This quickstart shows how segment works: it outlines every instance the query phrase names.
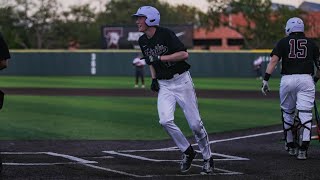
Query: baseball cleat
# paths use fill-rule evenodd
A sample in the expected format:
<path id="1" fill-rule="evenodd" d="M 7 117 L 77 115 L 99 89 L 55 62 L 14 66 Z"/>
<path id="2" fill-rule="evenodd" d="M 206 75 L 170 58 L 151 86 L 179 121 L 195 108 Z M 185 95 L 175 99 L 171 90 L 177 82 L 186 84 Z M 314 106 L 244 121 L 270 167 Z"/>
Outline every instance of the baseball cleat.
<path id="1" fill-rule="evenodd" d="M 184 154 L 182 155 L 182 159 L 180 168 L 181 172 L 187 172 L 190 168 L 193 160 L 196 156 L 197 155 L 196 151 L 193 151 L 193 152 L 189 154 L 190 155 Z"/>
<path id="2" fill-rule="evenodd" d="M 302 160 L 306 160 L 307 158 L 307 151 L 305 150 L 299 150 L 297 155 L 297 159 Z"/>
<path id="3" fill-rule="evenodd" d="M 288 147 L 288 150 L 287 150 L 290 156 L 291 155 L 292 156 L 296 156 L 298 152 L 298 150 L 299 149 L 295 148 Z"/>
<path id="4" fill-rule="evenodd" d="M 207 160 L 204 160 L 204 162 L 201 173 L 199 174 L 203 174 L 203 175 L 212 173 L 214 169 L 214 164 L 213 157 L 209 157 L 211 158 Z"/>

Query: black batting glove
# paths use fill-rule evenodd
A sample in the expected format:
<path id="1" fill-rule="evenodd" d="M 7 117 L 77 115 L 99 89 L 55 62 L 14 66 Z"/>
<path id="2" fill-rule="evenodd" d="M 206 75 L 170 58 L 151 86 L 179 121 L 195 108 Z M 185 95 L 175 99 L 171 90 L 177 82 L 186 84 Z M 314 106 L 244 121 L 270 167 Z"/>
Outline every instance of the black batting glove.
<path id="1" fill-rule="evenodd" d="M 145 59 L 146 64 L 151 65 L 153 62 L 160 61 L 160 56 L 146 56 L 140 59 Z"/>
<path id="2" fill-rule="evenodd" d="M 157 79 L 152 79 L 151 88 L 151 90 L 155 92 L 159 92 L 160 89 L 159 84 Z"/>

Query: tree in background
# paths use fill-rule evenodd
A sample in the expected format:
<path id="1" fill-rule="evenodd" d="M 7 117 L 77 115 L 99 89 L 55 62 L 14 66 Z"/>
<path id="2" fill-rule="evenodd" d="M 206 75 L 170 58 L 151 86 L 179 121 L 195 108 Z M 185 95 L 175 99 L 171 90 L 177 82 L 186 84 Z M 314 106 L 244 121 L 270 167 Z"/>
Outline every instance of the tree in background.
<path id="1" fill-rule="evenodd" d="M 0 29 L 3 33 L 10 41 L 8 42 L 11 49 L 67 49 L 69 40 L 76 39 L 80 44 L 80 48 L 90 49 L 97 49 L 101 48 L 101 35 L 100 28 L 104 25 L 117 26 L 122 25 L 126 26 L 131 25 L 135 25 L 131 15 L 135 13 L 140 6 L 149 5 L 157 7 L 161 13 L 161 24 L 195 24 L 200 25 L 199 17 L 206 16 L 200 11 L 193 7 L 182 5 L 175 7 L 171 6 L 167 3 L 156 0 L 137 1 L 119 0 L 114 0 L 106 1 L 105 5 L 100 0 L 101 6 L 105 6 L 106 11 L 102 12 L 90 7 L 89 4 L 79 5 L 74 5 L 65 10 L 57 0 L 14 0 L 9 3 L 1 2 L 0 11 Z"/>
<path id="2" fill-rule="evenodd" d="M 210 9 L 208 15 L 197 9 L 186 5 L 172 6 L 165 2 L 158 0 L 130 1 L 126 0 L 110 0 L 103 3 L 99 0 L 101 4 L 106 10 L 102 12 L 90 7 L 89 4 L 71 6 L 67 9 L 62 9 L 62 5 L 56 0 L 14 0 L 10 1 L 0 1 L 0 29 L 7 38 L 10 49 L 67 49 L 69 41 L 73 39 L 77 40 L 80 44 L 80 48 L 85 49 L 101 49 L 101 34 L 100 30 L 103 25 L 116 26 L 128 26 L 135 25 L 135 21 L 129 17 L 136 12 L 138 8 L 144 5 L 149 5 L 157 7 L 161 14 L 161 25 L 184 24 L 191 24 L 204 27 L 211 29 L 218 26 L 228 26 L 244 35 L 245 48 L 271 48 L 276 43 L 275 40 L 284 36 L 284 27 L 287 19 L 293 16 L 297 16 L 302 17 L 303 12 L 298 9 L 291 9 L 285 6 L 280 6 L 275 9 L 272 6 L 270 0 L 208 0 L 210 3 Z M 241 13 L 247 23 L 241 26 L 236 26 L 229 24 L 225 17 L 231 14 L 238 14 Z"/>
<path id="3" fill-rule="evenodd" d="M 241 33 L 243 36 L 245 44 L 244 48 L 248 49 L 265 48 L 272 48 L 275 44 L 277 39 L 281 39 L 285 35 L 284 30 L 285 25 L 287 20 L 292 17 L 296 16 L 300 17 L 305 13 L 299 9 L 293 9 L 286 6 L 280 5 L 277 7 L 272 6 L 271 0 L 240 0 L 236 1 L 232 0 L 207 0 L 210 4 L 207 20 L 211 26 L 209 28 L 221 26 L 227 26 Z M 245 24 L 231 24 L 224 18 L 234 14 L 238 14 L 242 15 L 245 20 Z"/>
<path id="4" fill-rule="evenodd" d="M 139 7 L 146 5 L 157 7 L 161 15 L 161 24 L 165 25 L 174 24 L 194 24 L 198 23 L 197 16 L 204 16 L 205 14 L 196 8 L 184 5 L 181 5 L 174 7 L 165 2 L 157 0 L 134 1 L 120 0 L 111 0 L 105 7 L 106 11 L 102 12 L 97 15 L 97 23 L 104 25 L 104 24 L 111 25 L 135 25 L 135 22 L 130 17 L 136 12 Z"/>

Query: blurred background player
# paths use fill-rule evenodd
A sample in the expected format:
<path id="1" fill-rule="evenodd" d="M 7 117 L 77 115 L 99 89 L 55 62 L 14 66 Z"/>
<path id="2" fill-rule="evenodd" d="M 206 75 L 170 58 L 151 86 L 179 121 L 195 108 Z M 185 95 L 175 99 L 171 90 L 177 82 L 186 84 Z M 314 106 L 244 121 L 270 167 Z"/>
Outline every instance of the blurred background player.
<path id="1" fill-rule="evenodd" d="M 139 31 L 144 33 L 139 39 L 139 45 L 144 56 L 146 62 L 149 66 L 152 78 L 151 90 L 159 93 L 157 104 L 159 118 L 159 122 L 167 133 L 173 140 L 182 153 L 182 159 L 180 168 L 181 172 L 187 172 L 190 168 L 193 160 L 197 154 L 180 129 L 174 122 L 174 113 L 177 102 L 184 113 L 184 114 L 198 144 L 200 150 L 204 161 L 201 174 L 208 174 L 213 172 L 214 164 L 207 133 L 202 122 L 198 108 L 197 99 L 192 79 L 189 71 L 190 65 L 185 61 L 188 59 L 189 55 L 184 45 L 179 39 L 173 31 L 159 26 L 160 20 L 160 13 L 156 8 L 149 6 L 141 6 L 133 16 L 136 17 L 136 24 Z"/>
<path id="2" fill-rule="evenodd" d="M 135 83 L 134 87 L 137 88 L 139 87 L 139 78 L 141 81 L 141 88 L 145 88 L 144 75 L 144 68 L 145 64 L 146 64 L 144 59 L 140 59 L 143 57 L 139 54 L 136 54 L 138 55 L 134 58 L 132 63 L 135 67 Z"/>
<path id="3" fill-rule="evenodd" d="M 10 55 L 9 50 L 7 44 L 4 39 L 1 33 L 0 34 L 0 70 L 5 69 L 8 65 L 8 59 L 10 59 Z M 4 98 L 4 94 L 0 89 L 0 110 L 2 109 Z M 2 170 L 2 164 L 1 153 L 0 156 L 0 173 Z"/>
<path id="4" fill-rule="evenodd" d="M 258 57 L 258 58 L 253 61 L 253 68 L 256 73 L 256 79 L 258 80 L 262 80 L 262 70 L 261 68 L 263 60 L 261 56 Z"/>
<path id="5" fill-rule="evenodd" d="M 287 149 L 290 155 L 294 156 L 302 160 L 307 159 L 307 152 L 311 137 L 312 115 L 312 110 L 314 106 L 315 96 L 315 84 L 312 76 L 314 73 L 314 65 L 317 69 L 316 77 L 320 77 L 319 64 L 319 49 L 313 41 L 305 36 L 304 31 L 304 24 L 301 18 L 294 17 L 288 20 L 285 29 L 286 37 L 280 40 L 272 51 L 271 55 L 271 60 L 268 64 L 262 85 L 262 93 L 265 94 L 269 91 L 268 81 L 278 62 L 282 59 L 282 66 L 281 73 L 282 75 L 280 85 L 280 103 L 283 123 L 284 133 Z M 298 144 L 294 142 L 292 129 L 294 124 L 294 119 L 296 109 L 301 125 L 302 142 Z"/>

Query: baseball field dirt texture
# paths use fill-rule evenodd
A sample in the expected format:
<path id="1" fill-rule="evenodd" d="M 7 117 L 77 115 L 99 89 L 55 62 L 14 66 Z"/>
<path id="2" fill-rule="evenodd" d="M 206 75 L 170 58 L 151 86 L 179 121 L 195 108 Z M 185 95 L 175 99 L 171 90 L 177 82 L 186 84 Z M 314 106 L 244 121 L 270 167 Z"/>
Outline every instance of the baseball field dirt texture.
<path id="1" fill-rule="evenodd" d="M 319 179 L 320 147 L 317 140 L 313 141 L 309 149 L 307 160 L 298 160 L 294 157 L 288 155 L 284 147 L 282 128 L 280 122 L 279 125 L 221 133 L 210 134 L 209 137 L 215 164 L 214 173 L 209 175 L 200 175 L 202 164 L 201 154 L 193 161 L 191 169 L 186 173 L 180 173 L 179 168 L 181 154 L 170 139 L 153 141 L 131 141 L 123 140 L 119 141 L 87 140 L 17 140 L 13 141 L 5 140 L 0 141 L 3 166 L 1 179 L 128 179 L 222 179 Z M 102 96 L 130 96 L 157 97 L 153 92 L 139 89 L 61 89 L 39 88 L 26 88 L 20 89 L 10 88 L 1 89 L 8 95 L 44 95 L 48 96 L 71 95 Z M 266 98 L 257 91 L 239 91 L 197 90 L 198 98 L 229 98 L 242 100 L 248 98 Z M 199 150 L 193 137 L 188 137 L 195 149 Z M 271 92 L 268 98 L 278 98 L 278 92 Z"/>

